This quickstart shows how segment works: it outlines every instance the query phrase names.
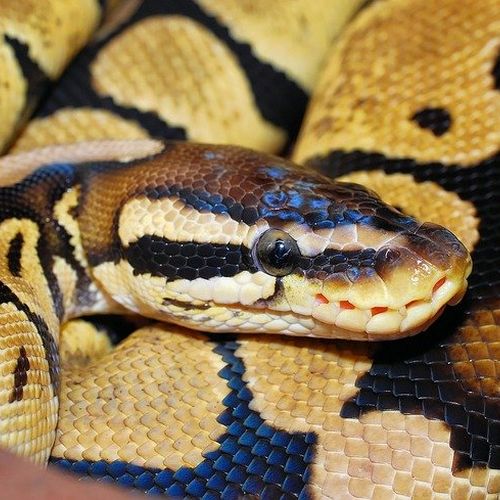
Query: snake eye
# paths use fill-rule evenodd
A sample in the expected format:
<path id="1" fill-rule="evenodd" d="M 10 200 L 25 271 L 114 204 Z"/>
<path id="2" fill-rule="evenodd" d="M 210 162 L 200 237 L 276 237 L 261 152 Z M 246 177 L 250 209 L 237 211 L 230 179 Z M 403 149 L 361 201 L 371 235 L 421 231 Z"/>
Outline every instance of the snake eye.
<path id="1" fill-rule="evenodd" d="M 262 234 L 257 243 L 256 248 L 256 256 L 259 263 L 263 270 L 267 273 L 274 276 L 283 276 L 289 274 L 294 268 L 300 256 L 300 252 L 296 242 L 290 235 L 283 231 L 276 229 L 269 229 Z"/>

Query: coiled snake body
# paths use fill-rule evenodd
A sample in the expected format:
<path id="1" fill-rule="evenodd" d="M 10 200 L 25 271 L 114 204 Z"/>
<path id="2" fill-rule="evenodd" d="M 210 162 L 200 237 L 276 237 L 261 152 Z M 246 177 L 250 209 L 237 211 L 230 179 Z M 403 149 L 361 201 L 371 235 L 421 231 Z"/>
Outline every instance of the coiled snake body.
<path id="1" fill-rule="evenodd" d="M 485 496 L 498 494 L 498 381 L 494 365 L 498 334 L 495 221 L 498 151 L 498 21 L 497 2 L 435 2 L 461 35 L 467 22 L 477 30 L 463 53 L 448 46 L 451 35 L 436 35 L 439 56 L 424 49 L 433 7 L 423 1 L 391 0 L 367 7 L 344 33 L 331 54 L 291 156 L 321 173 L 246 148 L 152 139 L 148 136 L 239 144 L 276 152 L 296 133 L 297 121 L 286 100 L 275 99 L 282 112 L 272 111 L 265 84 L 304 103 L 318 63 L 290 60 L 261 43 L 262 25 L 240 22 L 241 11 L 230 2 L 175 2 L 163 8 L 153 2 L 130 2 L 106 23 L 92 45 L 82 53 L 13 145 L 14 155 L 2 158 L 0 180 L 0 342 L 0 443 L 43 464 L 50 457 L 61 466 L 154 493 L 186 496 L 231 498 L 248 493 L 264 497 L 344 497 Z M 36 36 L 16 20 L 15 7 L 4 16 L 3 65 L 20 65 L 12 74 L 32 90 L 59 72 L 37 56 Z M 128 312 L 178 325 L 147 325 L 112 350 L 99 332 L 79 323 L 60 324 L 78 316 Z M 454 67 L 436 77 L 435 61 L 449 52 L 454 52 Z M 26 101 L 10 110 L 10 132 L 32 104 Z M 472 249 L 475 266 L 467 296 L 454 315 L 445 305 L 459 303 L 467 289 Z M 389 33 L 391 40 L 372 67 L 366 63 L 366 50 L 375 54 Z M 469 105 L 480 112 L 482 122 L 464 123 L 462 115 Z M 83 3 L 89 26 L 97 20 L 94 3 Z M 304 23 L 324 28 L 332 20 L 311 15 Z M 80 139 L 128 139 L 56 146 Z M 414 41 L 402 27 L 416 16 Z M 171 78 L 183 63 L 186 83 Z M 134 74 L 126 81 L 122 52 Z M 418 89 L 401 83 L 421 75 Z M 352 340 L 392 340 L 387 343 L 357 343 Z M 346 20 L 355 3 L 338 12 Z M 287 339 L 269 333 L 315 338 Z M 254 334 L 221 339 L 217 334 Z M 136 58 L 138 45 L 149 56 Z M 230 87 L 234 99 L 220 98 Z M 315 41 L 318 48 L 334 31 Z M 323 174 L 343 177 L 336 183 Z M 259 94 L 258 73 L 264 82 Z"/>

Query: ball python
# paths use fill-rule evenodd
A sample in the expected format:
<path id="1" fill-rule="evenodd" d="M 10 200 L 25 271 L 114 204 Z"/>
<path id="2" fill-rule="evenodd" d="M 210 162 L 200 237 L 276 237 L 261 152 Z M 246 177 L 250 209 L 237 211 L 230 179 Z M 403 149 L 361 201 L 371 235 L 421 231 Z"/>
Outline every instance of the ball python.
<path id="1" fill-rule="evenodd" d="M 402 316 L 390 303 L 422 310 L 418 328 L 439 313 L 444 302 L 459 300 L 469 268 L 466 249 L 446 230 L 414 223 L 413 215 L 449 226 L 472 252 L 474 264 L 469 290 L 456 313 L 448 310 L 423 334 L 385 344 L 240 334 L 226 339 L 165 325 L 147 325 L 91 364 L 71 369 L 71 359 L 63 359 L 60 387 L 61 406 L 52 462 L 62 467 L 151 493 L 210 498 L 223 496 L 370 498 L 391 497 L 495 498 L 498 493 L 498 379 L 495 369 L 498 328 L 497 224 L 498 184 L 494 171 L 498 158 L 498 1 L 473 2 L 386 0 L 367 7 L 348 27 L 329 56 L 291 159 L 346 182 L 361 182 L 398 209 L 385 208 L 372 192 L 351 184 L 339 184 L 275 158 L 235 148 L 144 141 L 52 147 L 4 158 L 2 182 L 9 220 L 4 224 L 4 285 L 14 289 L 5 305 L 38 340 L 57 330 L 59 318 L 123 305 L 163 320 L 157 305 L 179 314 L 175 322 L 210 331 L 217 320 L 209 301 L 236 293 L 230 276 L 218 276 L 218 287 L 191 286 L 192 274 L 170 289 L 164 245 L 188 218 L 200 213 L 198 224 L 186 224 L 185 233 L 207 249 L 218 238 L 254 281 L 241 281 L 243 306 L 224 305 L 230 332 L 263 328 L 247 323 L 246 312 L 257 318 L 270 306 L 279 309 L 273 330 L 304 335 L 307 322 L 283 321 L 291 299 L 297 317 L 304 316 L 304 298 L 323 320 L 340 317 L 335 333 L 349 339 L 359 335 L 372 319 L 388 337 L 403 329 Z M 130 20 L 110 22 L 70 68 L 14 144 L 12 151 L 82 139 L 159 136 L 238 144 L 274 151 L 293 139 L 296 129 L 278 121 L 255 96 L 257 120 L 245 123 L 253 129 L 264 125 L 264 132 L 207 138 L 196 113 L 193 126 L 162 88 L 145 102 L 140 93 L 120 88 L 121 73 L 105 81 L 118 57 L 119 41 L 141 43 L 141 21 L 153 33 L 157 22 L 176 39 L 182 39 L 188 17 L 204 27 L 235 52 L 238 63 L 246 69 L 245 48 L 250 32 L 227 1 L 215 12 L 202 2 L 165 9 L 166 19 L 176 21 L 166 29 L 157 7 L 128 2 Z M 156 189 L 158 163 L 178 167 L 175 158 L 202 154 L 201 165 L 214 164 L 217 176 L 230 175 L 236 190 L 254 210 L 245 211 L 223 196 L 184 192 L 174 205 L 169 182 Z M 18 349 L 10 361 L 4 397 L 22 405 L 27 383 L 39 366 L 56 366 L 57 349 L 43 345 L 38 358 Z M 274 227 L 256 224 L 252 250 L 238 257 L 226 239 L 230 226 L 245 234 L 251 212 L 272 217 Z M 408 296 L 408 271 L 424 264 L 412 252 L 425 253 L 425 296 L 441 298 L 434 307 Z M 277 271 L 257 248 L 276 241 L 274 249 L 294 258 L 303 278 Z M 54 368 L 43 375 L 49 417 L 31 452 L 49 442 L 57 375 Z M 394 302 L 371 301 L 380 289 L 367 278 L 378 264 Z M 126 177 L 113 175 L 122 169 L 135 173 L 128 181 L 151 189 L 139 199 L 128 198 Z M 374 260 L 392 228 L 402 225 L 404 238 L 393 236 L 399 247 Z M 326 267 L 345 256 L 333 287 L 326 290 Z M 249 308 L 248 298 L 264 291 L 265 279 L 280 286 Z M 336 245 L 347 242 L 344 255 L 325 262 L 328 243 Z M 197 166 L 187 180 L 206 187 L 205 170 Z M 252 159 L 225 170 L 220 163 L 225 156 Z M 356 257 L 352 242 L 365 242 L 372 251 Z M 304 228 L 334 222 L 335 229 L 322 226 L 320 239 Z M 247 167 L 252 188 L 233 181 Z M 273 57 L 255 41 L 250 56 Z M 174 226 L 160 215 L 165 208 L 181 223 Z M 252 93 L 256 91 L 253 70 L 245 70 Z M 93 253 L 97 241 L 103 242 L 109 253 Z M 354 293 L 361 284 L 371 286 L 367 295 Z M 442 282 L 444 267 L 458 276 Z M 39 213 L 29 208 L 34 200 L 42 200 Z M 266 202 L 256 210 L 255 190 Z M 47 325 L 46 333 L 35 331 L 42 318 Z M 294 70 L 281 67 L 281 81 Z M 143 259 L 160 251 L 160 261 Z M 96 269 L 109 263 L 98 281 Z M 77 80 L 87 66 L 92 74 Z M 41 256 L 49 248 L 48 266 Z M 341 212 L 324 208 L 332 202 Z M 70 91 L 83 81 L 82 92 Z M 220 221 L 230 222 L 217 234 Z M 391 267 L 391 258 L 405 265 Z M 22 278 L 25 272 L 42 280 Z M 451 31 L 437 29 L 446 22 Z M 144 223 L 151 233 L 140 233 Z"/>

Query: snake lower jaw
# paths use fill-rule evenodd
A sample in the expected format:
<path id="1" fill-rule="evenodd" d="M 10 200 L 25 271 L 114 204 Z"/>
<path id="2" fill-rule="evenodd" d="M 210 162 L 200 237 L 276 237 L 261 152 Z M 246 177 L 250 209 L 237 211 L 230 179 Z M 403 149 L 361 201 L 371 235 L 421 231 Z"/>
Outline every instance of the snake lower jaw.
<path id="1" fill-rule="evenodd" d="M 317 305 L 310 311 L 300 308 L 275 310 L 271 307 L 259 308 L 208 303 L 201 307 L 183 307 L 181 301 L 170 305 L 170 312 L 165 316 L 147 314 L 161 320 L 171 322 L 198 330 L 209 331 L 213 333 L 263 333 L 313 337 L 333 340 L 338 339 L 361 341 L 372 341 L 395 340 L 415 335 L 429 327 L 443 312 L 447 305 L 455 305 L 461 300 L 467 290 L 467 271 L 464 276 L 439 278 L 429 299 L 415 300 L 399 308 L 383 307 L 374 307 L 370 309 L 359 308 L 346 301 Z"/>

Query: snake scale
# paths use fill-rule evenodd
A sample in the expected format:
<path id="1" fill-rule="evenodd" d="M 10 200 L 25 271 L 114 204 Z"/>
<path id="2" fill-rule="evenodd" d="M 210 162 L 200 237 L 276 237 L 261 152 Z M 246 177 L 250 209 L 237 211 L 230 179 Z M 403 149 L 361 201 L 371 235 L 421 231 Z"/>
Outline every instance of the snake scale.
<path id="1" fill-rule="evenodd" d="M 192 498 L 497 498 L 500 493 L 499 288 L 500 20 L 499 0 L 398 0 L 358 1 L 112 0 L 0 0 L 0 144 L 8 155 L 0 159 L 0 444 L 33 460 L 147 493 Z M 96 314 L 135 315 L 131 318 L 114 347 Z"/>

